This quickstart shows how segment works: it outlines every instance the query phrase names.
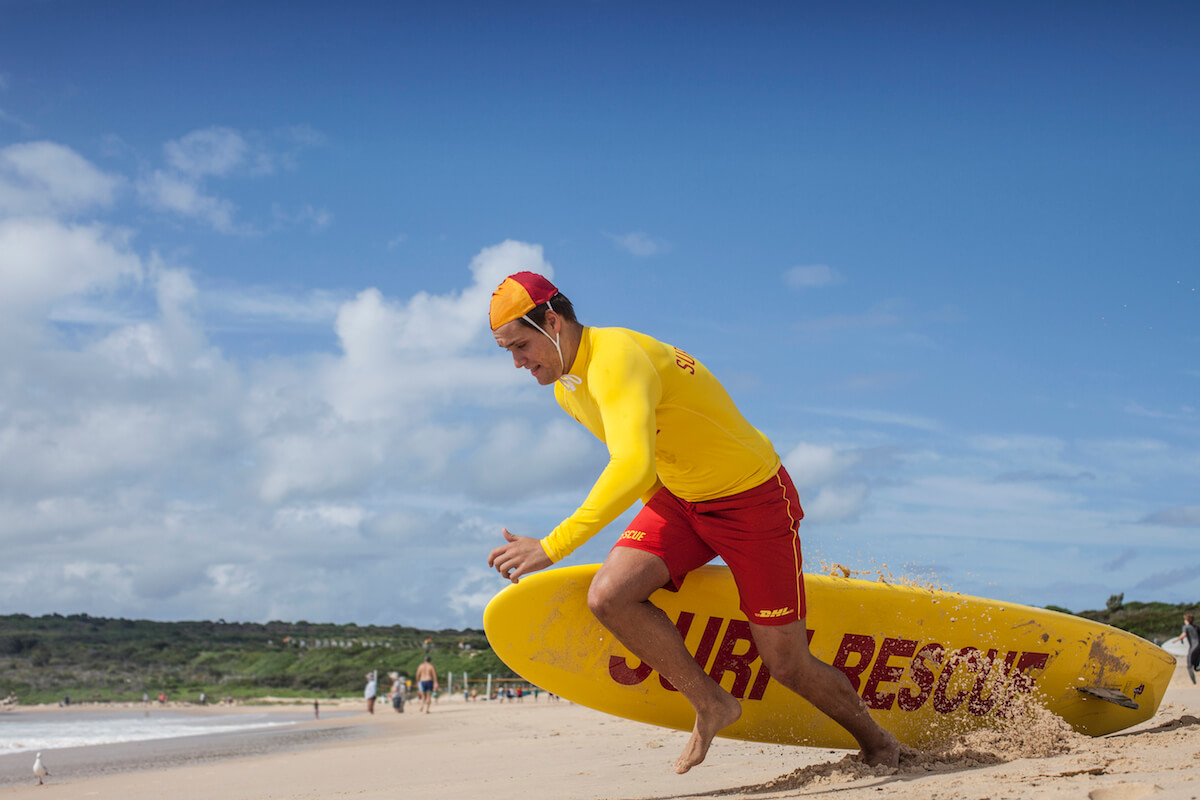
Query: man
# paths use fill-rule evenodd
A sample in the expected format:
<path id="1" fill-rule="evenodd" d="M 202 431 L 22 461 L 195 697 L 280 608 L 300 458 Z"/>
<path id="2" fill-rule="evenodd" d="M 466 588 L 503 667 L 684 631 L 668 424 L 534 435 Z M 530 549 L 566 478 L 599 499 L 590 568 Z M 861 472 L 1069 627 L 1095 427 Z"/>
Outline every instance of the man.
<path id="1" fill-rule="evenodd" d="M 430 713 L 434 693 L 438 690 L 438 680 L 436 670 L 432 664 L 430 656 L 426 656 L 424 662 L 419 665 L 416 671 L 415 677 L 418 682 L 421 700 L 418 712 Z"/>
<path id="2" fill-rule="evenodd" d="M 392 671 L 389 676 L 392 678 L 391 695 L 392 703 L 394 710 L 398 713 L 403 713 L 407 690 L 406 683 L 406 676 Z"/>
<path id="3" fill-rule="evenodd" d="M 1189 677 L 1194 685 L 1197 681 L 1195 675 L 1196 671 L 1200 669 L 1200 630 L 1194 625 L 1194 616 L 1191 612 L 1184 616 L 1184 623 L 1181 634 L 1169 641 L 1174 642 L 1186 642 L 1188 646 L 1188 652 L 1185 658 L 1185 664 Z"/>
<path id="4" fill-rule="evenodd" d="M 859 743 L 866 763 L 897 766 L 900 745 L 872 719 L 843 672 L 815 659 L 808 650 L 798 525 L 803 514 L 794 488 L 770 442 L 743 418 L 724 389 L 701 363 L 685 352 L 629 329 L 585 327 L 577 321 L 571 302 L 540 274 L 520 272 L 506 278 L 492 295 L 490 321 L 496 342 L 511 353 L 515 367 L 527 369 L 541 386 L 553 384 L 559 405 L 607 445 L 611 458 L 582 505 L 543 539 L 516 536 L 503 529 L 505 543 L 491 552 L 488 563 L 512 582 L 561 560 L 641 498 L 645 505 L 611 551 L 590 586 L 588 603 L 595 616 L 631 651 L 676 686 L 696 710 L 695 729 L 673 768 L 682 774 L 703 760 L 714 736 L 741 716 L 741 704 L 707 675 L 688 652 L 674 623 L 648 599 L 659 587 L 677 590 L 687 573 L 720 555 L 731 569 L 758 651 L 774 679 L 802 696 L 849 731 Z"/>
<path id="5" fill-rule="evenodd" d="M 377 681 L 375 672 L 366 673 L 366 685 L 364 691 L 364 696 L 368 713 L 373 714 L 377 696 Z"/>

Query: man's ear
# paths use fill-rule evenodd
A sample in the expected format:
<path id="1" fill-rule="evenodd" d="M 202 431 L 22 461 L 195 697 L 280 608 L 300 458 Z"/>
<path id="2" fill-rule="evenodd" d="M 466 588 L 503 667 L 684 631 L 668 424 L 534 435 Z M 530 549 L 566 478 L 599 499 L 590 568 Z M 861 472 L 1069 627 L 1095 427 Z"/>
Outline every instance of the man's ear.
<path id="1" fill-rule="evenodd" d="M 544 326 L 548 332 L 556 335 L 561 332 L 563 325 L 562 317 L 552 309 L 547 309 L 544 319 Z"/>

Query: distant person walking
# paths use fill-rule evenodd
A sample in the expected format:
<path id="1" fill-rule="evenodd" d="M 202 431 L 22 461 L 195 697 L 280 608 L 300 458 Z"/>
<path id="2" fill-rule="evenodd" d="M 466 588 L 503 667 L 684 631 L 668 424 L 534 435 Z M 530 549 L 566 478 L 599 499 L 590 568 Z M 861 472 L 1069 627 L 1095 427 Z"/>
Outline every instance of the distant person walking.
<path id="1" fill-rule="evenodd" d="M 364 696 L 366 700 L 367 708 L 368 713 L 373 714 L 377 695 L 377 690 L 378 686 L 376 677 L 374 672 L 366 674 L 367 683 L 364 692 Z"/>
<path id="2" fill-rule="evenodd" d="M 391 673 L 392 680 L 391 695 L 392 704 L 394 709 L 397 713 L 403 713 L 406 696 L 406 681 L 405 676 L 395 673 Z"/>
<path id="3" fill-rule="evenodd" d="M 1200 670 L 1200 630 L 1194 623 L 1194 615 L 1190 613 L 1185 615 L 1183 628 L 1181 634 L 1170 641 L 1175 642 L 1182 642 L 1186 640 L 1188 645 L 1188 652 L 1186 658 L 1186 665 L 1189 676 L 1193 684 L 1197 683 L 1195 671 Z"/>
<path id="4" fill-rule="evenodd" d="M 421 700 L 419 711 L 430 713 L 434 693 L 439 688 L 436 670 L 432 664 L 430 656 L 426 656 L 425 661 L 418 666 L 415 677 L 419 685 Z"/>

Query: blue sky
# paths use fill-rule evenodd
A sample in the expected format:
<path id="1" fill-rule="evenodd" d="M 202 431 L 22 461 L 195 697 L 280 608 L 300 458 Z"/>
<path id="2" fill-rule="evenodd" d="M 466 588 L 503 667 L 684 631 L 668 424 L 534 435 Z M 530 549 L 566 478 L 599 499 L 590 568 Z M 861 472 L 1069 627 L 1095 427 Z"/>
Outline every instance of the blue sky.
<path id="1" fill-rule="evenodd" d="M 506 273 L 529 267 L 550 273 L 589 324 L 632 326 L 687 349 L 714 370 L 789 465 L 808 513 L 802 532 L 810 572 L 836 563 L 1021 603 L 1097 609 L 1115 592 L 1129 599 L 1192 602 L 1200 595 L 1200 284 L 1197 231 L 1200 180 L 1200 9 L 1191 3 L 520 3 L 106 3 L 0 0 L 0 536 L 9 566 L 0 577 L 0 604 L 11 611 L 177 619 L 322 620 L 473 628 L 502 581 L 484 563 L 501 527 L 540 536 L 576 506 L 604 464 L 605 452 L 493 344 L 485 322 L 488 294 Z M 603 559 L 616 525 L 571 557 L 577 563 Z"/>

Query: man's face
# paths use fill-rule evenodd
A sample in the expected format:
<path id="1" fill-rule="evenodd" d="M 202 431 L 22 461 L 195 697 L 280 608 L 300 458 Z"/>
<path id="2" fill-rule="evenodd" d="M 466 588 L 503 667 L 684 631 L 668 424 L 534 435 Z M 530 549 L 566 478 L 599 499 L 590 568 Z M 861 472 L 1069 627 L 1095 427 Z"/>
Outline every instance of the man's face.
<path id="1" fill-rule="evenodd" d="M 540 385 L 548 385 L 562 377 L 562 367 L 559 355 L 552 341 L 544 334 L 526 325 L 519 320 L 515 320 L 502 326 L 494 331 L 494 338 L 499 345 L 510 352 L 515 367 L 528 369 Z M 551 314 L 547 314 L 547 327 L 551 334 L 556 333 L 552 323 L 556 321 Z"/>

